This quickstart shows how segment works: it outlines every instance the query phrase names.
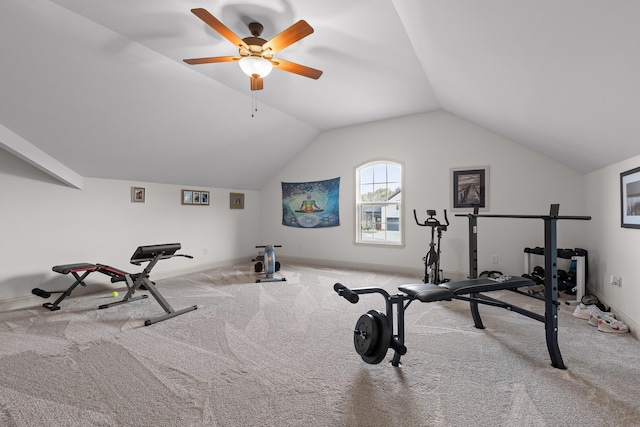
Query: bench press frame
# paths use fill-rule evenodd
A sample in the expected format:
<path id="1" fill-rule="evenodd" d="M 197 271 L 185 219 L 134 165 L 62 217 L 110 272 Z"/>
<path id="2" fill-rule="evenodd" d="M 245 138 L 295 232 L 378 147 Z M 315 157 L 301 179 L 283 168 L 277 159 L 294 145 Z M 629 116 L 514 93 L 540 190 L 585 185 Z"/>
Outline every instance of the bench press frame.
<path id="1" fill-rule="evenodd" d="M 558 216 L 559 204 L 552 204 L 549 215 L 504 215 L 478 214 L 477 207 L 472 214 L 459 214 L 455 216 L 467 216 L 469 220 L 469 281 L 450 282 L 439 285 L 425 284 L 400 286 L 399 290 L 413 290 L 420 289 L 427 293 L 419 298 L 404 292 L 392 295 L 382 288 L 358 288 L 350 289 L 339 283 L 335 284 L 334 289 L 338 294 L 354 304 L 358 302 L 360 294 L 378 293 L 384 297 L 386 302 L 386 325 L 392 333 L 388 347 L 395 351 L 391 364 L 400 367 L 400 357 L 406 353 L 404 311 L 416 299 L 422 302 L 430 302 L 455 299 L 469 302 L 475 328 L 484 329 L 478 306 L 480 304 L 503 308 L 544 323 L 546 343 L 552 366 L 559 369 L 566 369 L 558 343 L 558 311 L 557 254 L 557 220 L 591 220 L 590 216 Z M 519 278 L 516 282 L 505 280 L 492 286 L 490 281 L 499 282 L 492 279 L 478 279 L 477 254 L 477 221 L 478 217 L 500 218 L 542 219 L 544 223 L 545 259 L 545 277 L 544 298 L 521 291 L 517 288 L 536 285 L 533 281 Z M 509 303 L 482 294 L 491 290 L 507 290 L 533 298 L 544 300 L 545 315 L 538 314 Z M 394 323 L 394 304 L 396 308 L 395 326 Z M 475 286 L 460 286 L 468 283 Z M 456 294 L 456 288 L 461 292 Z M 454 288 L 453 292 L 447 288 Z"/>

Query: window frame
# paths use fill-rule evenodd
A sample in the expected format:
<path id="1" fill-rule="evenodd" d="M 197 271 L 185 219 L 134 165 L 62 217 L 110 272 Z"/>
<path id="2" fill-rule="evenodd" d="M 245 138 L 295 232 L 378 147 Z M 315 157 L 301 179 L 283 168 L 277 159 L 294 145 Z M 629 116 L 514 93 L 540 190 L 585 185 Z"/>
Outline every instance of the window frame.
<path id="1" fill-rule="evenodd" d="M 405 191 L 405 165 L 403 162 L 387 158 L 370 160 L 358 165 L 354 169 L 355 184 L 354 199 L 354 244 L 361 246 L 396 248 L 402 248 L 405 246 L 404 219 L 404 203 L 403 199 Z M 400 168 L 400 192 L 401 196 L 399 201 L 379 201 L 363 202 L 361 199 L 361 187 L 362 173 L 365 169 L 381 164 L 388 165 L 392 165 Z M 363 219 L 361 217 L 362 207 L 367 205 L 376 206 L 398 206 L 398 223 L 399 241 L 379 240 L 363 240 L 361 224 Z M 396 182 L 394 181 L 388 181 L 388 175 L 385 179 L 384 183 L 387 187 L 389 182 Z M 372 185 L 381 184 L 382 182 L 375 179 Z"/>

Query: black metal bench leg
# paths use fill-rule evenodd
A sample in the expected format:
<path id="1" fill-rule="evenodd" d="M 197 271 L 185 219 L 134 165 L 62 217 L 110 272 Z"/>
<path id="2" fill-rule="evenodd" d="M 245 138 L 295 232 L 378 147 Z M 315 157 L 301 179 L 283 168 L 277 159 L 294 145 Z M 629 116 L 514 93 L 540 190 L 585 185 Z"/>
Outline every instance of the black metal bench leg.
<path id="1" fill-rule="evenodd" d="M 558 330 L 557 307 L 554 306 L 552 310 L 547 312 L 545 322 L 546 338 L 547 346 L 552 364 L 555 368 L 562 369 L 567 369 L 563 361 L 558 343 Z"/>
<path id="2" fill-rule="evenodd" d="M 60 309 L 59 305 L 65 298 L 69 296 L 78 285 L 86 286 L 84 279 L 94 270 L 88 270 L 80 277 L 77 272 L 73 271 L 72 274 L 76 280 L 74 284 L 71 285 L 67 290 L 63 292 L 61 296 L 52 303 L 44 303 L 42 306 L 52 311 L 55 311 Z"/>
<path id="3" fill-rule="evenodd" d="M 406 346 L 404 344 L 404 312 L 410 301 L 406 305 L 403 297 L 395 296 L 393 301 L 397 306 L 397 333 L 392 335 L 390 346 L 394 351 L 394 355 L 392 361 L 392 366 L 396 367 L 400 366 L 400 359 L 402 355 L 406 354 L 407 350 Z M 392 333 L 393 331 L 393 321 L 391 321 Z"/>
<path id="4" fill-rule="evenodd" d="M 144 278 L 143 280 L 145 285 L 147 289 L 165 311 L 166 313 L 165 315 L 161 316 L 151 319 L 145 320 L 145 327 L 150 325 L 197 309 L 197 305 L 192 306 L 187 308 L 176 311 L 172 307 L 148 279 Z"/>
<path id="5" fill-rule="evenodd" d="M 478 303 L 474 301 L 470 301 L 470 308 L 475 327 L 479 329 L 483 329 L 485 328 L 481 319 L 478 307 Z M 469 295 L 473 298 L 477 298 L 479 294 L 475 293 L 473 293 Z"/>
<path id="6" fill-rule="evenodd" d="M 545 219 L 545 312 L 545 329 L 547 346 L 552 364 L 555 368 L 562 369 L 567 369 L 562 358 L 558 343 L 558 305 L 557 301 L 558 297 L 557 266 L 557 221 L 552 212 L 551 216 Z"/>

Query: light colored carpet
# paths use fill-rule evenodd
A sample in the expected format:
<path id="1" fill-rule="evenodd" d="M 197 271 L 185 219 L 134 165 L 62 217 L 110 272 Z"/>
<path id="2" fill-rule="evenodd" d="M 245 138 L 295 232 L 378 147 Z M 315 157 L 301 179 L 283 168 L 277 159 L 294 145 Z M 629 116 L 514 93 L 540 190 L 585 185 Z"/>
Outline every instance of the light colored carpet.
<path id="1" fill-rule="evenodd" d="M 502 309 L 480 306 L 486 330 L 474 329 L 467 303 L 459 301 L 411 305 L 406 312 L 407 354 L 402 357 L 403 367 L 391 367 L 392 350 L 380 365 L 365 365 L 353 348 L 353 328 L 360 315 L 371 309 L 385 307 L 380 295 L 363 295 L 355 306 L 334 294 L 333 285 L 337 280 L 351 287 L 378 286 L 396 293 L 398 285 L 418 282 L 418 278 L 398 275 L 284 264 L 281 272 L 289 281 L 257 284 L 250 264 L 228 267 L 156 282 L 159 289 L 175 309 L 197 304 L 197 310 L 151 326 L 143 326 L 144 320 L 164 313 L 152 298 L 99 311 L 96 306 L 113 300 L 107 292 L 67 298 L 56 313 L 39 307 L 0 314 L 0 426 L 581 426 L 640 426 L 640 403 L 637 398 L 640 381 L 640 343 L 629 335 L 604 334 L 571 315 L 572 307 L 563 306 L 560 315 L 560 346 L 568 371 L 552 368 L 544 339 L 544 324 Z M 492 294 L 540 312 L 542 302 L 504 291 Z"/>

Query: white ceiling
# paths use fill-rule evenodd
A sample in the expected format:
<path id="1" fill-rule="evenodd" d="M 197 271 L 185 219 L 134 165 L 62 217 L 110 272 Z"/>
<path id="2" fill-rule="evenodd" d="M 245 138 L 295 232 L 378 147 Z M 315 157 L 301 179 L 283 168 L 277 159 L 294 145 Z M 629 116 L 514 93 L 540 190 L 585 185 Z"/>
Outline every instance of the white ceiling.
<path id="1" fill-rule="evenodd" d="M 0 124 L 82 176 L 201 186 L 258 190 L 322 131 L 394 117 L 443 109 L 553 158 L 584 174 L 640 153 L 640 121 L 638 117 L 640 94 L 640 2 L 633 0 L 480 0 L 206 0 L 1 0 L 0 5 Z M 275 69 L 265 80 L 263 91 L 257 92 L 258 112 L 253 112 L 249 80 L 234 63 L 187 66 L 183 58 L 235 55 L 238 50 L 189 11 L 198 6 L 206 9 L 242 38 L 250 34 L 245 24 L 256 19 L 265 27 L 262 37 L 269 39 L 298 20 L 305 19 L 316 31 L 275 56 L 325 71 L 318 81 Z"/>

